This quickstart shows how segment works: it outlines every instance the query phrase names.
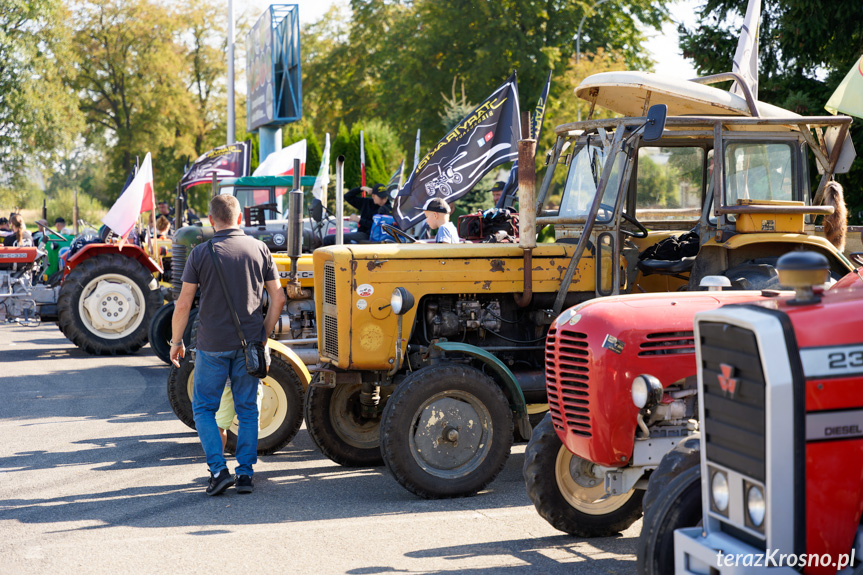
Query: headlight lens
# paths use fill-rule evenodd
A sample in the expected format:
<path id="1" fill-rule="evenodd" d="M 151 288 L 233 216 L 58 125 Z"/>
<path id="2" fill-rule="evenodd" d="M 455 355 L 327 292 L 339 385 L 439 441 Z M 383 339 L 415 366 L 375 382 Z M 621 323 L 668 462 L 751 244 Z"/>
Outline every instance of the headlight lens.
<path id="1" fill-rule="evenodd" d="M 648 397 L 648 390 L 646 380 L 640 376 L 633 379 L 631 392 L 633 403 L 640 409 L 646 405 Z"/>
<path id="2" fill-rule="evenodd" d="M 400 290 L 396 289 L 392 294 L 391 299 L 391 307 L 394 314 L 399 315 L 401 311 L 403 303 L 403 298 L 402 294 Z"/>
<path id="3" fill-rule="evenodd" d="M 717 510 L 724 513 L 728 509 L 729 499 L 729 488 L 727 478 L 724 472 L 716 471 L 713 476 L 711 482 L 711 493 L 714 505 Z"/>
<path id="4" fill-rule="evenodd" d="M 747 498 L 747 511 L 752 525 L 756 527 L 761 527 L 766 514 L 766 504 L 763 491 L 760 486 L 753 485 L 748 489 Z"/>

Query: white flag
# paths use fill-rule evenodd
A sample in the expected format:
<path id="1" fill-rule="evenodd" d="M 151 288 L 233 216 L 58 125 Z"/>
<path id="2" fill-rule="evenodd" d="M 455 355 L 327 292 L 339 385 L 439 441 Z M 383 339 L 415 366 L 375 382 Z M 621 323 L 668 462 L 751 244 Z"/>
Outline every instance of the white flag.
<path id="1" fill-rule="evenodd" d="M 102 220 L 104 224 L 121 237 L 125 237 L 132 229 L 141 213 L 153 210 L 155 206 L 154 198 L 153 175 L 151 157 L 149 151 L 135 176 L 126 189 L 122 191 L 120 196 Z"/>
<path id="2" fill-rule="evenodd" d="M 301 163 L 300 172 L 300 177 L 304 174 L 306 159 L 306 151 L 307 147 L 305 138 L 287 147 L 272 153 L 258 166 L 252 175 L 255 176 L 274 176 L 293 175 L 293 171 L 294 159 L 299 158 Z"/>
<path id="3" fill-rule="evenodd" d="M 761 0 L 749 0 L 743 25 L 733 61 L 732 71 L 740 75 L 748 87 L 754 99 L 758 100 L 758 51 L 759 27 L 761 8 Z M 744 97 L 744 92 L 735 81 L 732 87 L 731 92 Z"/>
<path id="4" fill-rule="evenodd" d="M 329 133 L 327 133 L 325 139 L 325 146 L 322 155 L 321 165 L 314 184 L 312 192 L 314 198 L 326 204 L 326 194 L 329 181 L 330 138 Z"/>

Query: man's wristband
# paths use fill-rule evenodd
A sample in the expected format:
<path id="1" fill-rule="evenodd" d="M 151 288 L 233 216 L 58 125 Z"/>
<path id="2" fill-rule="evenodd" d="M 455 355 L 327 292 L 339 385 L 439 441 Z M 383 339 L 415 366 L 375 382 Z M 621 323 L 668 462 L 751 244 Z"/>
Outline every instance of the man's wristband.
<path id="1" fill-rule="evenodd" d="M 178 346 L 184 343 L 182 339 L 180 341 L 175 343 L 176 342 L 171 341 L 169 342 L 171 347 Z"/>

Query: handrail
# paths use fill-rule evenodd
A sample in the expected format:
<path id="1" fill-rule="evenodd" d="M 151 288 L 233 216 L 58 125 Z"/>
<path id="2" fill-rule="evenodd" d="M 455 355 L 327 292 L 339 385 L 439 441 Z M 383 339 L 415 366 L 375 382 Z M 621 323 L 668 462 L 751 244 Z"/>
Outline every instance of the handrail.
<path id="1" fill-rule="evenodd" d="M 712 84 L 727 81 L 735 81 L 742 91 L 748 106 L 753 117 L 760 117 L 757 107 L 756 102 L 748 86 L 741 76 L 734 72 L 727 72 L 693 79 L 689 81 L 700 84 Z"/>
<path id="2" fill-rule="evenodd" d="M 797 128 L 802 125 L 808 125 L 808 127 L 849 125 L 852 121 L 851 116 L 838 115 L 836 116 L 804 116 L 770 117 L 722 116 L 669 116 L 666 121 L 666 126 L 713 126 L 718 123 L 722 125 L 732 125 L 755 126 L 766 125 L 789 126 Z M 621 125 L 630 126 L 639 126 L 645 122 L 647 117 L 628 117 L 622 118 L 599 119 L 561 124 L 555 128 L 556 134 L 560 136 L 566 135 L 572 131 L 611 127 L 615 128 Z"/>
<path id="3" fill-rule="evenodd" d="M 765 213 L 786 214 L 801 214 L 824 215 L 829 215 L 834 213 L 834 206 L 782 206 L 756 205 L 725 207 L 720 207 L 716 209 L 716 214 L 747 214 L 756 213 L 761 214 Z"/>

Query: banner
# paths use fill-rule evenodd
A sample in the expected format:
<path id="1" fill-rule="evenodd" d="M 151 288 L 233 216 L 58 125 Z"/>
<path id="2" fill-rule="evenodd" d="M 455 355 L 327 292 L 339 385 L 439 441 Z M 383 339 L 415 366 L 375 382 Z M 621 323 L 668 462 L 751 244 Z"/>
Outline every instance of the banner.
<path id="1" fill-rule="evenodd" d="M 835 115 L 840 112 L 848 115 L 863 118 L 863 55 L 857 62 L 848 73 L 829 99 L 825 107 L 830 113 Z"/>
<path id="2" fill-rule="evenodd" d="M 251 141 L 244 141 L 215 148 L 201 155 L 186 172 L 180 182 L 181 189 L 185 189 L 202 184 L 211 184 L 214 172 L 218 181 L 228 178 L 236 178 L 248 176 L 250 163 Z"/>
<path id="3" fill-rule="evenodd" d="M 300 176 L 304 176 L 305 170 L 307 143 L 305 139 L 294 143 L 287 147 L 272 153 L 258 166 L 252 175 L 255 176 L 276 176 L 293 175 L 294 160 L 299 159 L 301 164 L 300 169 Z"/>
<path id="4" fill-rule="evenodd" d="M 517 143 L 521 136 L 520 131 L 518 93 L 516 76 L 514 71 L 509 79 L 492 93 L 489 97 L 451 130 L 437 145 L 422 158 L 399 193 L 394 206 L 394 217 L 400 229 L 407 229 L 423 218 L 422 206 L 431 198 L 438 197 L 450 204 L 466 194 L 487 173 L 496 166 L 517 159 Z"/>
<path id="5" fill-rule="evenodd" d="M 733 60 L 732 71 L 740 75 L 748 87 L 754 100 L 758 100 L 758 49 L 759 27 L 761 8 L 761 0 L 749 0 L 740 36 Z M 736 82 L 732 85 L 731 92 L 743 97 L 743 91 Z"/>
<path id="6" fill-rule="evenodd" d="M 392 175 L 387 185 L 386 189 L 389 191 L 395 187 L 396 192 L 401 187 L 403 178 L 404 170 L 405 160 L 403 159 L 395 171 Z M 390 194 L 394 196 L 396 194 Z"/>
<path id="7" fill-rule="evenodd" d="M 549 71 L 546 84 L 535 108 L 530 127 L 531 132 L 530 137 L 537 141 L 537 149 L 542 130 L 547 100 L 550 88 L 551 75 L 551 71 Z M 507 200 L 516 195 L 518 187 L 518 161 L 516 160 L 509 174 L 503 190 L 495 207 L 500 208 L 509 207 L 513 205 L 513 200 Z"/>

